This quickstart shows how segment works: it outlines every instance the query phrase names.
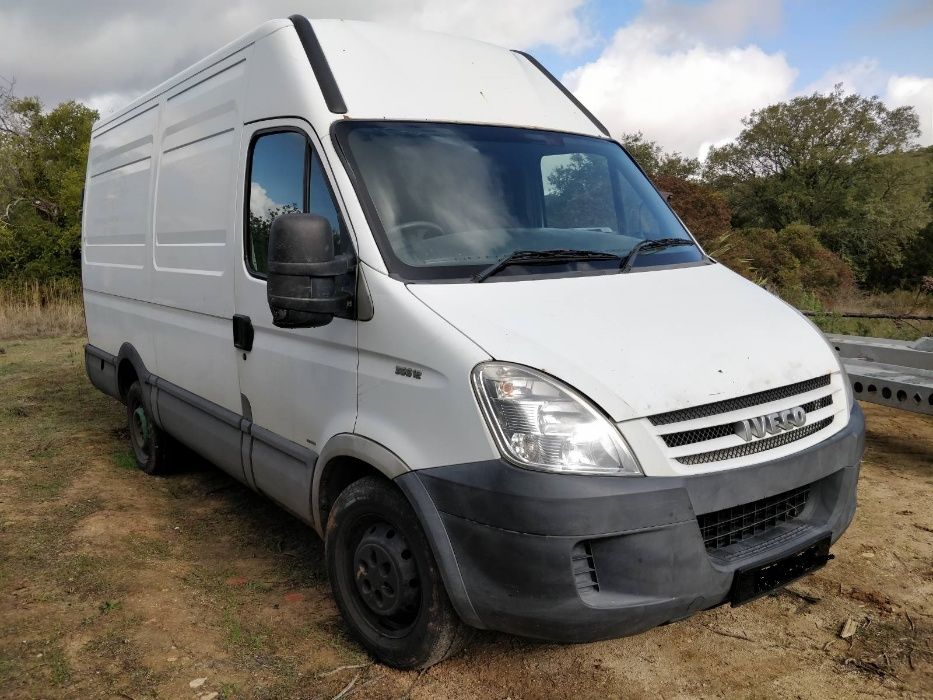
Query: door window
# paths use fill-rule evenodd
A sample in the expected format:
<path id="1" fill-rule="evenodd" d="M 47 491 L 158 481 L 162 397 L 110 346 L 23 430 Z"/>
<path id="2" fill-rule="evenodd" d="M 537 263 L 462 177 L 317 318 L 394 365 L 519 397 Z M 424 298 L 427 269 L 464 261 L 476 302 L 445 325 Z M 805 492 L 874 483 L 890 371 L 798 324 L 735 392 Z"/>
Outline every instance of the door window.
<path id="1" fill-rule="evenodd" d="M 251 273 L 261 277 L 266 276 L 269 234 L 272 221 L 281 214 L 301 212 L 318 214 L 328 219 L 336 237 L 335 249 L 341 251 L 348 247 L 343 225 L 319 158 L 303 133 L 296 131 L 283 131 L 261 134 L 252 142 L 249 163 L 249 188 L 247 194 L 247 220 L 245 230 L 245 252 L 247 265 Z"/>

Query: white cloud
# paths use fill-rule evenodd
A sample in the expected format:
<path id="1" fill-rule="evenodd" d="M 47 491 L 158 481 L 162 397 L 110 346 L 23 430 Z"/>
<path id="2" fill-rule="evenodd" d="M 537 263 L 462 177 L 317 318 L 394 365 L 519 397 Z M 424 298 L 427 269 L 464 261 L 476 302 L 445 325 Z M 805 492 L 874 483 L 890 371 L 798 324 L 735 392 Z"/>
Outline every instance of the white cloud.
<path id="1" fill-rule="evenodd" d="M 771 35 L 778 30 L 782 21 L 782 0 L 759 0 L 752 2 L 745 0 L 711 0 L 697 4 L 687 4 L 670 0 L 646 0 L 645 7 L 639 18 L 641 22 L 666 26 L 674 33 L 685 32 L 695 39 L 715 44 L 742 41 L 753 31 Z"/>
<path id="2" fill-rule="evenodd" d="M 674 0 L 647 0 L 644 10 L 634 21 L 619 29 L 597 59 L 568 72 L 563 78 L 570 88 L 616 135 L 640 130 L 668 150 L 676 150 L 690 156 L 705 157 L 710 147 L 732 141 L 741 131 L 741 119 L 754 110 L 798 95 L 829 91 L 839 82 L 847 91 L 880 96 L 891 108 L 910 104 L 917 109 L 921 123 L 921 145 L 933 144 L 933 78 L 892 74 L 871 57 L 833 67 L 819 79 L 799 90 L 794 87 L 797 71 L 781 52 L 768 52 L 755 45 L 739 43 L 752 32 L 768 33 L 777 30 L 782 22 L 780 1 L 713 0 L 690 5 Z"/>
<path id="3" fill-rule="evenodd" d="M 73 0 L 4 0 L 0 9 L 0 76 L 16 75 L 18 95 L 38 95 L 49 105 L 68 98 L 91 99 L 107 111 L 117 97 L 138 95 L 268 19 L 300 13 L 312 18 L 333 17 L 386 21 L 470 36 L 515 48 L 546 46 L 568 53 L 587 45 L 592 39 L 579 11 L 587 0 L 460 0 L 456 3 L 427 0 L 256 0 L 99 0 L 76 7 Z"/>
<path id="4" fill-rule="evenodd" d="M 686 155 L 704 157 L 711 146 L 734 138 L 741 131 L 741 119 L 755 109 L 786 98 L 790 93 L 797 72 L 781 53 L 770 54 L 755 46 L 714 47 L 685 29 L 640 18 L 619 30 L 598 59 L 563 76 L 571 90 L 605 122 L 614 136 L 623 132 L 642 131 L 668 149 L 680 151 Z"/>
<path id="5" fill-rule="evenodd" d="M 894 76 L 888 79 L 885 100 L 890 106 L 895 107 L 910 105 L 915 108 L 920 119 L 921 136 L 919 140 L 922 145 L 926 146 L 933 145 L 933 78 L 914 76 Z"/>
<path id="6" fill-rule="evenodd" d="M 528 48 L 547 44 L 564 52 L 579 50 L 592 42 L 593 38 L 580 19 L 578 12 L 587 0 L 501 0 L 493 2 L 482 0 L 459 0 L 455 2 L 420 2 L 421 7 L 411 17 L 411 23 L 422 28 L 468 36 L 512 48 Z"/>
<path id="7" fill-rule="evenodd" d="M 842 84 L 844 91 L 848 93 L 856 92 L 865 95 L 880 95 L 885 87 L 887 76 L 876 59 L 866 58 L 832 67 L 819 78 L 801 90 L 801 94 L 823 93 L 830 91 L 838 84 Z"/>
<path id="8" fill-rule="evenodd" d="M 268 194 L 265 188 L 256 182 L 252 182 L 250 186 L 250 195 L 249 202 L 251 214 L 260 218 L 271 219 L 273 211 L 281 211 L 284 205 L 273 200 Z"/>
<path id="9" fill-rule="evenodd" d="M 1 0 L 0 15 L 0 75 L 17 77 L 17 95 L 39 95 L 47 105 L 73 98 L 89 102 L 103 114 L 110 113 L 168 77 L 265 20 L 298 12 L 311 17 L 340 17 L 392 22 L 469 36 L 515 48 L 548 47 L 567 54 L 594 44 L 594 35 L 586 21 L 588 0 L 264 0 L 159 0 L 99 0 L 83 3 L 77 12 L 73 0 Z M 920 111 L 924 144 L 933 143 L 933 101 L 929 77 L 891 74 L 870 58 L 835 68 L 801 91 L 794 90 L 796 71 L 782 54 L 745 43 L 748 37 L 776 32 L 782 24 L 781 0 L 708 0 L 689 4 L 681 0 L 647 0 L 639 17 L 610 36 L 599 58 L 565 74 L 566 83 L 616 133 L 641 130 L 668 149 L 704 156 L 710 145 L 728 141 L 740 133 L 741 118 L 756 109 L 801 93 L 830 89 L 837 81 L 864 94 L 879 94 L 890 105 L 912 104 Z M 908 4 L 913 24 L 923 3 Z"/>
<path id="10" fill-rule="evenodd" d="M 138 92 L 127 92 L 123 93 L 108 93 L 96 94 L 80 99 L 80 101 L 97 111 L 101 117 L 103 117 L 118 111 L 132 101 L 138 96 Z"/>

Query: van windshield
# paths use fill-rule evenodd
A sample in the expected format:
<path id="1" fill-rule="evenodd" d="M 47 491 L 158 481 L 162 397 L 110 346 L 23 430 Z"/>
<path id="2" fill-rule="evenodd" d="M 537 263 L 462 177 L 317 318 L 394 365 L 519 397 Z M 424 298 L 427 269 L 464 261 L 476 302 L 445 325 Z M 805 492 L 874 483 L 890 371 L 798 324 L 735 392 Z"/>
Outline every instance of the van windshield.
<path id="1" fill-rule="evenodd" d="M 355 174 L 382 253 L 390 270 L 404 278 L 415 280 L 467 278 L 519 251 L 590 251 L 609 255 L 555 260 L 555 264 L 519 265 L 502 270 L 503 276 L 600 272 L 619 268 L 619 261 L 645 239 L 692 239 L 664 200 L 618 144 L 598 138 L 508 127 L 415 123 L 346 121 L 337 126 L 337 138 Z M 632 263 L 638 267 L 701 262 L 706 256 L 694 245 L 644 246 Z"/>

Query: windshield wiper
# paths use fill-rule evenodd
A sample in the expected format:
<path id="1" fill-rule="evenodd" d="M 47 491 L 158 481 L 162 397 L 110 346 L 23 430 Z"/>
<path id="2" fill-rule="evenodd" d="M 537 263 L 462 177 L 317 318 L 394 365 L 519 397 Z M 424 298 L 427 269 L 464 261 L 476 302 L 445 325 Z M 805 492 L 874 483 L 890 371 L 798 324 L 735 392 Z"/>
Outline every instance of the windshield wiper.
<path id="1" fill-rule="evenodd" d="M 650 239 L 644 240 L 635 245 L 622 259 L 619 269 L 621 273 L 626 273 L 630 271 L 635 260 L 640 253 L 647 250 L 656 250 L 670 247 L 686 245 L 694 245 L 693 241 L 689 239 L 677 238 L 662 238 L 660 239 Z"/>
<path id="2" fill-rule="evenodd" d="M 598 260 L 618 260 L 623 265 L 623 260 L 620 256 L 610 253 L 585 250 L 563 249 L 553 250 L 524 250 L 514 251 L 473 276 L 474 282 L 481 282 L 509 266 L 516 264 L 544 264 L 566 262 Z"/>

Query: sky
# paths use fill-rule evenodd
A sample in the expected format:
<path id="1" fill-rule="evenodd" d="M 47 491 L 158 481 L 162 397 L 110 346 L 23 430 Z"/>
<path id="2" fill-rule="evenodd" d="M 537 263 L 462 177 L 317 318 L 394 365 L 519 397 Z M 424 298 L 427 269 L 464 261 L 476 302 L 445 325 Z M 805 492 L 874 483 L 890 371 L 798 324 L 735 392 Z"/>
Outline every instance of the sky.
<path id="1" fill-rule="evenodd" d="M 703 158 L 711 146 L 731 141 L 741 130 L 741 119 L 753 110 L 803 94 L 828 90 L 840 82 L 846 91 L 878 96 L 891 107 L 914 105 L 921 119 L 920 145 L 933 145 L 933 0 L 532 0 L 139 0 L 0 0 L 0 77 L 15 78 L 16 96 L 38 95 L 48 107 L 67 99 L 83 100 L 105 115 L 265 20 L 298 12 L 310 17 L 338 17 L 389 22 L 467 36 L 532 52 L 607 125 L 614 136 L 640 131 L 669 150 Z"/>

